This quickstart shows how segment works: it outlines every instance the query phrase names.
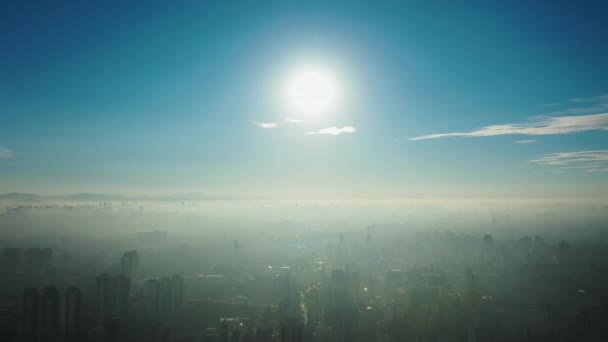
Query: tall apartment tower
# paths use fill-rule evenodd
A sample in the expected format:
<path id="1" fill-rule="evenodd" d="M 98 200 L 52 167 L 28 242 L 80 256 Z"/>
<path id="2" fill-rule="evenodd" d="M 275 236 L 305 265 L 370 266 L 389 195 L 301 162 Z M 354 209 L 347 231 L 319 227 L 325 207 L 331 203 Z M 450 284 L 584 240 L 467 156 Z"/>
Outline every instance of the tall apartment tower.
<path id="1" fill-rule="evenodd" d="M 160 286 L 159 307 L 161 318 L 165 319 L 169 317 L 171 313 L 171 279 L 168 277 L 164 277 L 160 279 Z"/>
<path id="2" fill-rule="evenodd" d="M 81 340 L 80 327 L 80 323 L 82 299 L 82 292 L 76 287 L 70 287 L 65 291 L 64 306 L 64 319 L 63 323 L 64 339 L 65 342 L 78 342 Z"/>
<path id="3" fill-rule="evenodd" d="M 43 342 L 52 342 L 59 341 L 61 332 L 60 327 L 60 296 L 57 287 L 53 285 L 47 285 L 42 292 L 41 303 L 40 330 Z"/>
<path id="4" fill-rule="evenodd" d="M 114 317 L 120 317 L 123 321 L 128 318 L 129 308 L 129 302 L 131 286 L 131 279 L 123 275 L 118 275 L 115 279 L 115 296 Z"/>
<path id="5" fill-rule="evenodd" d="M 280 337 L 279 342 L 303 342 L 303 324 L 300 320 L 296 319 L 286 319 L 281 322 L 280 329 Z"/>
<path id="6" fill-rule="evenodd" d="M 121 258 L 121 273 L 125 275 L 126 277 L 130 278 L 133 284 L 136 283 L 139 265 L 139 258 L 136 250 L 130 250 L 132 251 L 125 252 Z"/>
<path id="7" fill-rule="evenodd" d="M 96 297 L 98 324 L 103 326 L 109 322 L 114 318 L 120 317 L 118 318 L 126 319 L 128 315 L 128 305 L 130 293 L 130 279 L 123 275 L 115 276 L 110 276 L 105 273 L 97 277 L 97 288 Z"/>
<path id="8" fill-rule="evenodd" d="M 183 307 L 184 295 L 184 282 L 183 278 L 179 275 L 174 275 L 171 279 L 171 303 L 172 313 L 180 312 Z"/>
<path id="9" fill-rule="evenodd" d="M 22 295 L 21 302 L 21 318 L 20 337 L 23 342 L 37 342 L 39 334 L 40 299 L 40 294 L 38 290 L 39 289 L 31 288 L 25 290 Z"/>

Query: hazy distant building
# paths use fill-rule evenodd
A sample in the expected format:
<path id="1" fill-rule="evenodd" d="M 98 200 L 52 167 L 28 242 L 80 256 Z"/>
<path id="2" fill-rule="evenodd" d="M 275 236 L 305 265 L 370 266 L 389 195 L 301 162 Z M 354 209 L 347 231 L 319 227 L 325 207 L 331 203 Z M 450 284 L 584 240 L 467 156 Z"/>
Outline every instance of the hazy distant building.
<path id="1" fill-rule="evenodd" d="M 174 340 L 174 332 L 172 327 L 164 325 L 159 325 L 156 329 L 154 342 L 173 342 Z"/>
<path id="2" fill-rule="evenodd" d="M 48 285 L 42 290 L 41 304 L 40 331 L 42 336 L 42 340 L 50 342 L 59 341 L 60 337 L 60 296 L 57 287 L 53 285 Z"/>
<path id="3" fill-rule="evenodd" d="M 110 276 L 105 273 L 97 277 L 96 284 L 97 289 L 96 294 L 97 312 L 98 324 L 103 326 L 113 318 L 120 317 L 118 318 L 127 319 L 128 315 L 128 308 L 130 293 L 130 279 L 123 275 L 115 276 Z"/>
<path id="4" fill-rule="evenodd" d="M 137 282 L 137 276 L 139 265 L 139 258 L 136 250 L 130 250 L 132 251 L 125 252 L 121 258 L 121 273 L 130 279 L 133 284 Z"/>
<path id="5" fill-rule="evenodd" d="M 184 283 L 182 276 L 176 275 L 172 277 L 165 277 L 158 279 L 150 279 L 145 282 L 142 287 L 138 289 L 138 311 L 137 316 L 143 320 L 152 321 L 165 321 L 171 317 L 176 313 L 183 309 Z"/>
<path id="6" fill-rule="evenodd" d="M 158 321 L 160 314 L 160 284 L 158 279 L 152 279 L 147 281 L 144 285 L 144 297 L 147 303 L 146 308 L 144 309 L 150 310 L 143 314 L 148 319 Z"/>
<path id="7" fill-rule="evenodd" d="M 106 337 L 107 342 L 120 342 L 124 341 L 123 334 L 123 324 L 121 318 L 118 317 L 114 317 L 109 321 L 107 330 Z"/>
<path id="8" fill-rule="evenodd" d="M 161 318 L 165 319 L 171 316 L 171 297 L 172 293 L 171 288 L 171 279 L 168 277 L 164 277 L 159 280 L 160 289 L 159 287 L 160 292 L 159 299 L 159 309 Z"/>
<path id="9" fill-rule="evenodd" d="M 278 292 L 279 302 L 279 315 L 281 319 L 297 319 L 301 317 L 300 298 L 297 283 L 297 278 L 288 267 L 281 276 L 279 276 Z"/>
<path id="10" fill-rule="evenodd" d="M 353 318 L 355 309 L 353 300 L 350 289 L 350 281 L 348 273 L 341 269 L 332 270 L 331 277 L 329 305 L 327 315 L 327 324 L 333 328 L 335 341 L 351 341 L 353 337 L 353 333 L 354 323 Z"/>
<path id="11" fill-rule="evenodd" d="M 280 329 L 279 342 L 302 342 L 304 337 L 304 325 L 300 320 L 296 319 L 286 319 L 281 322 Z"/>
<path id="12" fill-rule="evenodd" d="M 38 290 L 34 288 L 30 288 L 25 290 L 22 295 L 21 302 L 21 325 L 19 334 L 23 342 L 37 342 L 39 335 L 40 300 L 40 294 Z"/>
<path id="13" fill-rule="evenodd" d="M 175 313 L 181 311 L 183 307 L 184 295 L 184 281 L 182 277 L 178 275 L 174 275 L 171 279 L 171 309 L 172 313 Z"/>
<path id="14" fill-rule="evenodd" d="M 237 317 L 233 318 L 220 318 L 219 337 L 219 342 L 245 341 L 251 341 L 252 333 L 248 318 Z"/>
<path id="15" fill-rule="evenodd" d="M 274 329 L 272 317 L 272 307 L 269 305 L 264 308 L 264 310 L 260 316 L 259 320 L 256 326 L 254 340 L 256 342 L 273 342 L 273 333 Z"/>
<path id="16" fill-rule="evenodd" d="M 76 342 L 81 341 L 82 337 L 80 332 L 81 320 L 82 292 L 76 287 L 70 287 L 65 291 L 64 306 L 64 316 L 63 327 L 65 342 Z"/>

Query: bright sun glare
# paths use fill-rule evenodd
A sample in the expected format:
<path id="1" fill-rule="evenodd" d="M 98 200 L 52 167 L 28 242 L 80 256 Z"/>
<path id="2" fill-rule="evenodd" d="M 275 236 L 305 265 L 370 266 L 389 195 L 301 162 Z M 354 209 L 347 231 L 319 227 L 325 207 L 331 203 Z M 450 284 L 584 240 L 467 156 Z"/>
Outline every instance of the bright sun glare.
<path id="1" fill-rule="evenodd" d="M 290 108 L 301 114 L 323 114 L 329 111 L 335 106 L 338 95 L 338 89 L 335 80 L 330 73 L 320 69 L 303 69 L 295 73 L 289 80 L 287 86 L 287 98 Z"/>

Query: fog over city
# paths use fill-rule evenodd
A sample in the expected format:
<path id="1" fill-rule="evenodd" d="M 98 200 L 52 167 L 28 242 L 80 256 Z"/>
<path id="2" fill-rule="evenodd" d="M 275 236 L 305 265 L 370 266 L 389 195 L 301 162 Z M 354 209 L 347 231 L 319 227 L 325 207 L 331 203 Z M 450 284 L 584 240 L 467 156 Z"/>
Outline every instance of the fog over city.
<path id="1" fill-rule="evenodd" d="M 0 342 L 608 342 L 608 1 L 489 1 L 483 2 L 384 0 L 76 1 L 0 1 Z"/>
<path id="2" fill-rule="evenodd" d="M 333 200 L 203 199 L 195 195 L 142 199 L 96 194 L 48 197 L 23 194 L 4 194 L 0 224 L 3 228 L 3 338 L 10 340 L 22 329 L 43 330 L 52 336 L 42 340 L 145 341 L 161 337 L 161 341 L 281 341 L 285 319 L 295 323 L 296 339 L 327 341 L 430 339 L 442 334 L 470 341 L 472 334 L 488 340 L 527 341 L 528 336 L 579 336 L 588 330 L 584 317 L 575 316 L 588 305 L 602 304 L 596 288 L 606 281 L 600 268 L 606 257 L 608 204 L 593 200 L 525 199 L 496 200 L 454 199 Z M 57 326 L 37 328 L 18 319 L 24 301 L 32 300 L 26 292 L 19 301 L 14 296 L 26 287 L 43 288 L 51 283 L 59 298 L 59 292 L 78 287 L 78 327 L 65 327 L 68 307 L 57 307 Z M 103 286 L 104 277 L 129 275 L 127 291 L 118 283 Z M 552 315 L 576 315 L 563 319 L 567 326 L 553 326 Z M 180 282 L 162 283 L 162 277 L 176 277 Z M 512 315 L 509 328 L 502 326 L 507 314 Z M 100 307 L 113 312 L 99 319 Z M 331 315 L 338 315 L 343 323 L 336 326 Z M 110 304 L 104 300 L 105 295 L 115 296 Z M 102 329 L 106 318 L 114 325 Z M 496 331 L 510 335 L 498 337 Z"/>

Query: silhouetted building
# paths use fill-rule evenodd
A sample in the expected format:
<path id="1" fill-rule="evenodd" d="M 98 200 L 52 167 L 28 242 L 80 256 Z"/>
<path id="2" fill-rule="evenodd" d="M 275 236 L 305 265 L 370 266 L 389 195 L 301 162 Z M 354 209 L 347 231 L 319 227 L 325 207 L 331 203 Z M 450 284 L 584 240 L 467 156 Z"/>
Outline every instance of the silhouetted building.
<path id="1" fill-rule="evenodd" d="M 304 325 L 300 320 L 296 319 L 286 319 L 281 322 L 280 329 L 280 337 L 279 342 L 303 342 L 304 331 L 303 333 Z"/>
<path id="2" fill-rule="evenodd" d="M 60 337 L 60 298 L 58 289 L 53 285 L 48 285 L 42 290 L 41 305 L 41 333 L 43 341 L 50 341 L 48 342 L 58 341 Z"/>
<path id="3" fill-rule="evenodd" d="M 40 295 L 38 290 L 34 288 L 30 288 L 25 290 L 22 295 L 21 302 L 21 324 L 20 335 L 23 342 L 36 342 L 39 337 L 39 328 L 40 306 Z"/>
<path id="4" fill-rule="evenodd" d="M 76 287 L 70 287 L 65 291 L 64 308 L 64 319 L 63 323 L 64 337 L 65 342 L 77 342 L 82 340 L 80 328 L 81 324 L 81 317 L 82 295 L 81 291 Z"/>
<path id="5" fill-rule="evenodd" d="M 242 341 L 251 340 L 251 327 L 247 318 L 241 318 L 238 317 L 234 318 L 220 318 L 219 338 L 219 342 L 223 342 Z"/>
<path id="6" fill-rule="evenodd" d="M 176 275 L 172 277 L 165 277 L 158 279 L 150 279 L 145 282 L 142 287 L 138 289 L 138 311 L 136 314 L 140 320 L 147 321 L 164 322 L 183 309 L 184 283 L 182 276 Z"/>
<path id="7" fill-rule="evenodd" d="M 279 315 L 282 319 L 293 318 L 295 319 L 300 318 L 301 315 L 299 294 L 297 286 L 297 279 L 290 269 L 286 268 L 280 278 L 279 289 Z"/>
<path id="8" fill-rule="evenodd" d="M 110 276 L 105 273 L 97 277 L 97 290 L 96 294 L 97 310 L 98 324 L 103 326 L 113 318 L 119 317 L 117 318 L 128 319 L 128 308 L 130 293 L 130 279 L 123 275 L 115 276 Z"/>
<path id="9" fill-rule="evenodd" d="M 120 318 L 116 317 L 115 317 L 110 320 L 110 321 L 108 325 L 107 334 L 107 341 L 110 342 L 121 342 L 125 339 L 121 338 L 123 337 L 123 325 Z"/>
<path id="10" fill-rule="evenodd" d="M 167 319 L 171 314 L 171 294 L 172 296 L 171 289 L 171 279 L 168 277 L 164 277 L 159 280 L 160 289 L 159 302 L 159 306 L 160 314 L 162 319 Z"/>
<path id="11" fill-rule="evenodd" d="M 171 279 L 171 309 L 172 313 L 176 313 L 182 310 L 183 306 L 184 296 L 184 281 L 182 277 L 178 275 L 174 275 Z"/>
<path id="12" fill-rule="evenodd" d="M 133 284 L 137 282 L 137 276 L 139 265 L 139 258 L 136 250 L 130 250 L 132 251 L 125 252 L 121 258 L 121 273 L 130 279 Z"/>
<path id="13" fill-rule="evenodd" d="M 173 342 L 174 340 L 174 335 L 173 328 L 169 326 L 164 325 L 160 324 L 156 329 L 154 342 Z"/>

